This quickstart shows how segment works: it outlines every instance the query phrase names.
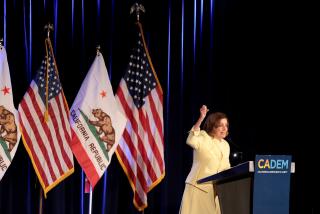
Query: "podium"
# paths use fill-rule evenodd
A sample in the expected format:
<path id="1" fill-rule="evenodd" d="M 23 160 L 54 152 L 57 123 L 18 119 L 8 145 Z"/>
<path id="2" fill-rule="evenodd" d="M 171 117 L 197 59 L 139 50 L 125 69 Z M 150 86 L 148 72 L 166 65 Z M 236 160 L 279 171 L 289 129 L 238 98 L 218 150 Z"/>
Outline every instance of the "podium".
<path id="1" fill-rule="evenodd" d="M 291 156 L 277 155 L 257 155 L 254 161 L 248 161 L 237 165 L 219 173 L 203 178 L 197 181 L 199 183 L 212 182 L 219 197 L 221 212 L 223 214 L 289 214 L 290 175 L 295 172 L 295 163 L 291 162 Z"/>

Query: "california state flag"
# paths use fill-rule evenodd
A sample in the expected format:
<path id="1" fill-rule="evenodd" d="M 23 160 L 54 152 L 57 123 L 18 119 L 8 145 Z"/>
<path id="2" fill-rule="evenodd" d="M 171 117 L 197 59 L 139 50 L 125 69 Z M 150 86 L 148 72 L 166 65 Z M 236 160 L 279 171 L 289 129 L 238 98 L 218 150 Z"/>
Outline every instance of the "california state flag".
<path id="1" fill-rule="evenodd" d="M 96 184 L 107 168 L 110 163 L 113 154 L 123 133 L 127 119 L 119 110 L 110 82 L 104 60 L 102 55 L 100 52 L 96 57 L 84 80 L 75 100 L 70 110 L 70 121 L 73 132 L 73 138 L 71 146 L 73 152 L 80 165 L 84 171 L 93 189 Z"/>
<path id="2" fill-rule="evenodd" d="M 11 82 L 9 68 L 8 64 L 6 51 L 4 47 L 0 47 L 0 181 L 10 165 L 15 154 L 19 143 L 21 134 L 20 134 L 18 122 L 19 120 L 17 111 L 14 106 Z"/>

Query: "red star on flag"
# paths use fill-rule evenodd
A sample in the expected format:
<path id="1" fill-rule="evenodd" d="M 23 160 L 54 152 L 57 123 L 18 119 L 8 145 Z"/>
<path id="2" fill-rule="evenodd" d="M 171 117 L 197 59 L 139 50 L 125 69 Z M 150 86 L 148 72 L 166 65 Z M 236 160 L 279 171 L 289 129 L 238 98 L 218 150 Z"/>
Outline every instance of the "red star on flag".
<path id="1" fill-rule="evenodd" d="M 102 90 L 100 94 L 102 97 L 102 98 L 106 97 L 107 94 L 106 91 Z"/>
<path id="2" fill-rule="evenodd" d="M 7 88 L 6 86 L 2 89 L 0 90 L 3 91 L 3 95 L 9 94 L 10 92 L 9 93 L 10 88 Z"/>

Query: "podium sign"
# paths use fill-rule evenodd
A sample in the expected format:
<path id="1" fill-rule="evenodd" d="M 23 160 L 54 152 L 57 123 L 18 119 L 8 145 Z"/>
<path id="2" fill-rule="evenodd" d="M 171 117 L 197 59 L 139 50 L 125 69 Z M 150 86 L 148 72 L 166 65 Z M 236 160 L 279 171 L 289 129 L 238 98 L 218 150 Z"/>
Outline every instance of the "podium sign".
<path id="1" fill-rule="evenodd" d="M 291 156 L 287 155 L 256 155 L 255 164 L 253 200 L 253 214 L 289 214 L 289 208 L 290 186 L 291 164 Z"/>

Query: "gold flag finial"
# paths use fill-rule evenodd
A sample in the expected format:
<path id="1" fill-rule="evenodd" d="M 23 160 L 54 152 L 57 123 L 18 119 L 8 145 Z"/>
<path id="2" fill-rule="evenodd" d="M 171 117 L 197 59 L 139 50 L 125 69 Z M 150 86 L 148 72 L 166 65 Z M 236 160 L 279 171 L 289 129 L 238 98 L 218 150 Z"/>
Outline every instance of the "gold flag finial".
<path id="1" fill-rule="evenodd" d="M 44 27 L 45 30 L 47 30 L 47 37 L 50 38 L 50 32 L 54 30 L 53 25 L 53 23 L 52 25 L 49 21 L 48 24 L 47 23 Z"/>
<path id="2" fill-rule="evenodd" d="M 2 51 L 3 45 L 3 38 L 1 38 L 0 41 L 0 48 Z"/>
<path id="3" fill-rule="evenodd" d="M 101 49 L 100 45 L 97 45 L 96 48 L 96 52 L 97 56 L 100 56 L 100 47 Z"/>
<path id="4" fill-rule="evenodd" d="M 130 13 L 131 15 L 134 11 L 135 12 L 137 17 L 137 20 L 139 23 L 140 17 L 141 12 L 145 13 L 145 9 L 143 5 L 141 4 L 136 3 L 132 5 L 130 9 Z"/>

